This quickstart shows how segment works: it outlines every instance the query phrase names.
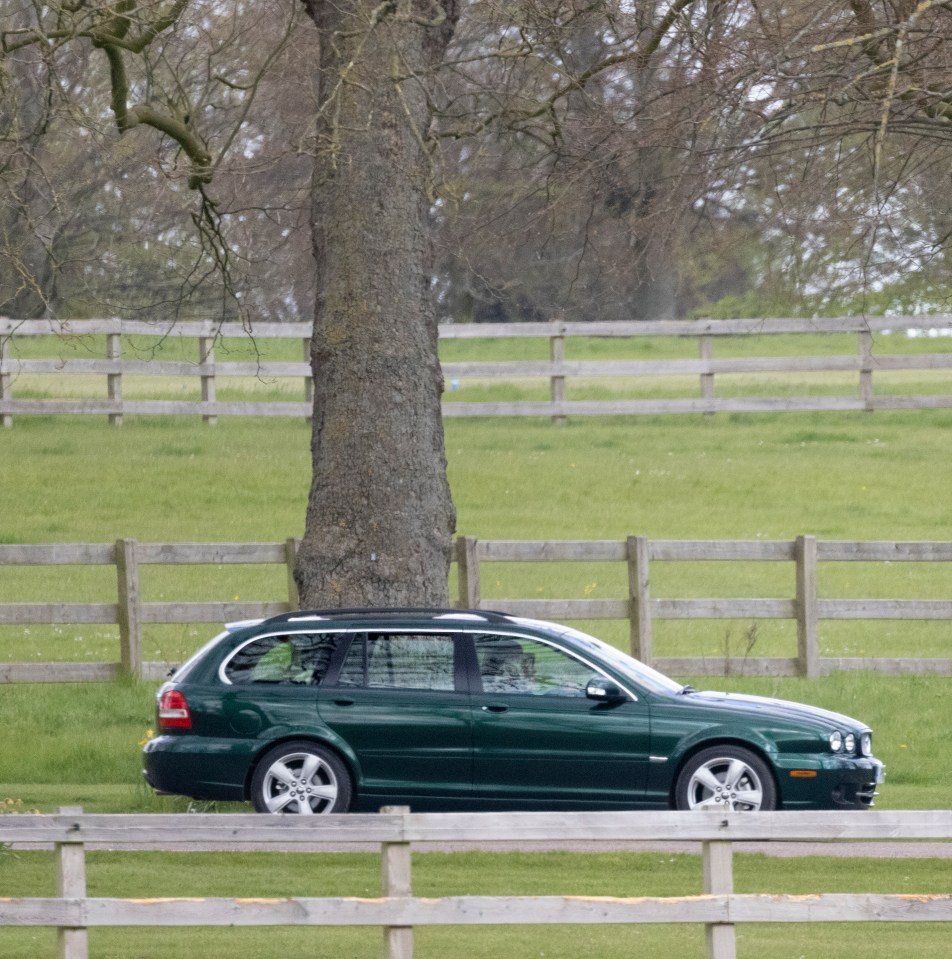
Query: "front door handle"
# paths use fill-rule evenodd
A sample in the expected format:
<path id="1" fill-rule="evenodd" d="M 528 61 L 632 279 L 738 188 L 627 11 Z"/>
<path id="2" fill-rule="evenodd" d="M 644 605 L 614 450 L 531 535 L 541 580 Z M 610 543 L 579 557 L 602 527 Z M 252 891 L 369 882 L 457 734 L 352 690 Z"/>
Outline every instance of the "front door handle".
<path id="1" fill-rule="evenodd" d="M 334 698 L 334 704 L 342 707 L 349 706 L 353 706 L 356 700 L 349 698 Z"/>
<path id="2" fill-rule="evenodd" d="M 492 704 L 488 705 L 484 705 L 480 708 L 484 711 L 488 711 L 490 712 L 501 713 L 507 711 L 509 707 L 503 704 Z"/>

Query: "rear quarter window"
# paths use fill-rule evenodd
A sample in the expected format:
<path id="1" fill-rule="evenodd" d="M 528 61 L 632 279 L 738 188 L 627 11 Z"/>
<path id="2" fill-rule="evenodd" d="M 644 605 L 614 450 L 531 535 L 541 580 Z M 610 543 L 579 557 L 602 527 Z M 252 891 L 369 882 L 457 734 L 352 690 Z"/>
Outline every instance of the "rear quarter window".
<path id="1" fill-rule="evenodd" d="M 323 679 L 338 641 L 337 634 L 309 633 L 286 633 L 259 637 L 239 647 L 223 665 L 221 675 L 228 682 L 236 685 L 269 684 L 319 685 Z"/>

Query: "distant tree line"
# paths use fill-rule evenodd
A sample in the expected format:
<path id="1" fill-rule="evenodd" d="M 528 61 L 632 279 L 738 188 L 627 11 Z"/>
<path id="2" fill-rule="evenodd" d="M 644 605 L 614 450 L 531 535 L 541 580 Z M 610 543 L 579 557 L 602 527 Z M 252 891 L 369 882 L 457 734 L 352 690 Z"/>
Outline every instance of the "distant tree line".
<path id="1" fill-rule="evenodd" d="M 426 134 L 433 250 L 430 278 L 440 321 L 592 320 L 904 310 L 947 307 L 952 210 L 949 152 L 952 118 L 952 14 L 948 3 L 901 0 L 774 0 L 612 3 L 475 1 L 460 6 L 459 22 L 432 89 L 433 127 Z M 0 99 L 0 313 L 10 316 L 250 316 L 300 321 L 314 314 L 315 288 L 310 224 L 313 159 L 320 149 L 321 92 L 312 66 L 321 56 L 319 34 L 307 27 L 304 6 L 282 0 L 229 3 L 52 3 L 39 7 L 16 0 L 0 0 L 3 48 Z M 115 63 L 125 62 L 128 99 L 124 119 L 116 117 Z M 107 16 L 124 16 L 129 22 L 115 50 L 102 40 Z M 175 24 L 153 36 L 133 19 L 164 15 Z"/>
<path id="2" fill-rule="evenodd" d="M 436 320 L 632 319 L 686 314 L 930 308 L 946 297 L 950 230 L 949 141 L 952 130 L 952 9 L 946 0 L 241 0 L 0 0 L 0 312 L 16 317 L 117 315 L 141 317 L 313 318 L 312 482 L 295 580 L 304 605 L 444 605 L 455 514 L 446 474 Z"/>

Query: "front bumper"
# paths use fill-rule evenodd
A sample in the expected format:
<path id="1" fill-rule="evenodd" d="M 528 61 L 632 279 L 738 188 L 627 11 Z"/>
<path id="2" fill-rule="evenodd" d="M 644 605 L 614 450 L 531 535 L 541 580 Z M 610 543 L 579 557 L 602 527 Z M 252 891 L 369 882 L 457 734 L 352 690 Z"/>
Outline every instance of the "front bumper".
<path id="1" fill-rule="evenodd" d="M 830 756 L 804 763 L 793 759 L 777 767 L 782 809 L 864 809 L 872 807 L 878 784 L 885 782 L 885 765 L 873 757 L 865 758 Z"/>

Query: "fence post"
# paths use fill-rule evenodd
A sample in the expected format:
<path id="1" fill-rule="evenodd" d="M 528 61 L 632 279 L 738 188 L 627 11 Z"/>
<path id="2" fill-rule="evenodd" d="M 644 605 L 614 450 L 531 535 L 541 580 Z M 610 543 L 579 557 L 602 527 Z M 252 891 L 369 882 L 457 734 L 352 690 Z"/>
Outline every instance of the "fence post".
<path id="1" fill-rule="evenodd" d="M 217 396 L 215 374 L 214 337 L 199 337 L 199 361 L 201 373 L 201 398 L 203 404 L 212 404 L 216 402 Z M 203 414 L 203 421 L 210 425 L 217 425 L 217 416 L 213 414 Z"/>
<path id="2" fill-rule="evenodd" d="M 107 392 L 110 400 L 118 403 L 119 412 L 109 414 L 109 424 L 119 426 L 123 423 L 122 407 L 123 398 L 122 393 L 121 333 L 112 333 L 107 335 L 107 358 L 118 363 L 120 372 L 107 374 Z"/>
<path id="3" fill-rule="evenodd" d="M 559 333 L 550 337 L 550 358 L 553 368 L 561 368 L 565 358 L 565 336 L 560 325 L 558 325 Z M 562 404 L 566 398 L 565 378 L 563 374 L 553 373 L 550 378 L 550 396 L 553 404 Z M 557 414 L 552 416 L 552 422 L 559 425 L 564 425 L 567 421 L 567 417 L 561 414 Z"/>
<path id="4" fill-rule="evenodd" d="M 797 606 L 798 666 L 800 675 L 812 678 L 819 675 L 818 604 L 817 589 L 817 544 L 815 536 L 798 536 L 795 543 Z"/>
<path id="5" fill-rule="evenodd" d="M 12 377 L 6 370 L 4 358 L 4 347 L 6 340 L 3 336 L 0 336 L 0 400 L 12 399 Z M 13 415 L 4 412 L 0 417 L 0 422 L 4 428 L 12 428 L 13 424 Z"/>
<path id="6" fill-rule="evenodd" d="M 714 413 L 713 404 L 715 397 L 715 376 L 708 366 L 707 370 L 700 375 L 700 387 L 702 399 L 710 403 L 712 407 L 706 411 L 709 415 Z M 699 339 L 699 356 L 704 364 L 709 364 L 713 357 L 713 340 L 710 336 L 702 335 Z"/>
<path id="7" fill-rule="evenodd" d="M 412 896 L 411 865 L 411 849 L 409 841 L 383 842 L 381 847 L 382 861 L 382 879 L 383 895 L 388 898 L 407 898 Z M 384 951 L 385 959 L 413 959 L 413 926 L 386 926 L 384 930 Z M 380 809 L 382 814 L 410 814 L 410 806 L 385 806 Z"/>
<path id="8" fill-rule="evenodd" d="M 57 897 L 63 899 L 85 899 L 86 893 L 85 860 L 83 841 L 76 842 L 55 842 L 55 853 L 57 877 L 56 886 Z M 60 927 L 58 933 L 60 959 L 88 959 L 88 930 L 84 927 Z M 65 806 L 57 808 L 60 815 L 78 815 L 82 813 L 82 807 Z"/>
<path id="9" fill-rule="evenodd" d="M 715 840 L 702 842 L 704 892 L 708 895 L 732 895 L 734 890 L 732 867 L 732 843 L 725 840 Z M 705 926 L 708 959 L 736 959 L 736 930 L 733 923 L 710 923 Z"/>
<path id="10" fill-rule="evenodd" d="M 287 566 L 287 574 L 289 609 L 292 611 L 300 610 L 300 599 L 294 574 L 297 555 L 300 545 L 300 539 L 292 538 L 287 538 L 285 545 L 285 550 Z"/>
<path id="11" fill-rule="evenodd" d="M 314 386 L 313 375 L 311 374 L 304 378 L 304 398 L 306 403 L 313 409 L 314 393 Z M 303 341 L 303 357 L 310 367 L 311 361 L 311 338 L 305 338 Z M 313 417 L 309 415 L 306 419 L 310 423 Z"/>
<path id="12" fill-rule="evenodd" d="M 122 672 L 134 675 L 141 678 L 143 665 L 140 614 L 139 574 L 135 539 L 121 539 L 116 542 L 115 551 L 118 587 L 118 620 L 120 639 L 120 667 Z"/>
<path id="13" fill-rule="evenodd" d="M 639 536 L 627 538 L 629 590 L 630 647 L 632 656 L 650 666 L 653 657 L 652 642 L 652 628 L 650 604 L 650 580 L 648 538 Z"/>
<path id="14" fill-rule="evenodd" d="M 456 554 L 458 569 L 458 585 L 459 607 L 465 609 L 478 609 L 481 601 L 481 589 L 480 572 L 477 548 L 478 540 L 474 537 L 461 537 L 456 540 Z"/>
<path id="15" fill-rule="evenodd" d="M 867 328 L 859 332 L 859 346 L 860 368 L 859 393 L 865 410 L 872 412 L 874 408 L 873 375 L 873 335 Z"/>

